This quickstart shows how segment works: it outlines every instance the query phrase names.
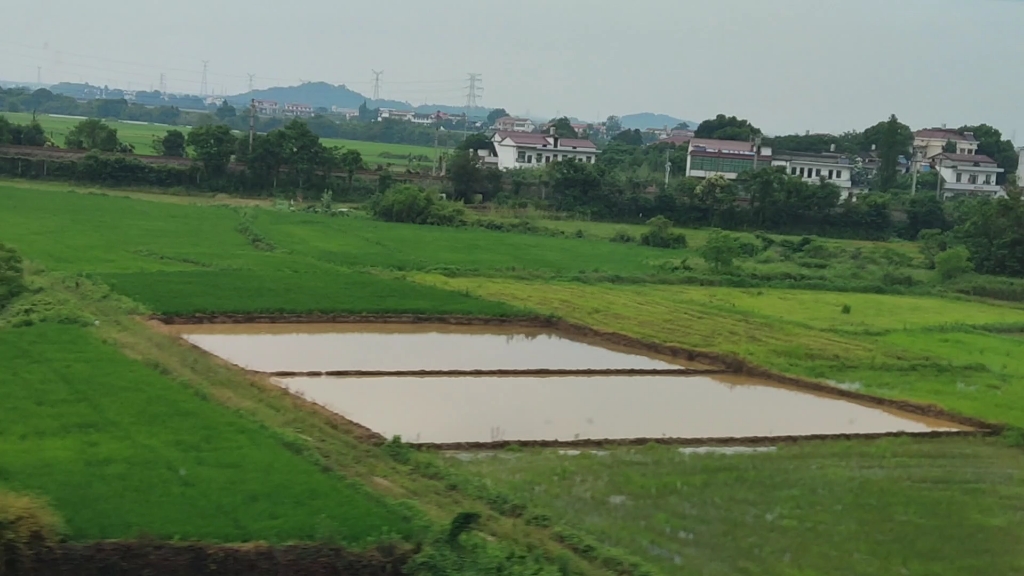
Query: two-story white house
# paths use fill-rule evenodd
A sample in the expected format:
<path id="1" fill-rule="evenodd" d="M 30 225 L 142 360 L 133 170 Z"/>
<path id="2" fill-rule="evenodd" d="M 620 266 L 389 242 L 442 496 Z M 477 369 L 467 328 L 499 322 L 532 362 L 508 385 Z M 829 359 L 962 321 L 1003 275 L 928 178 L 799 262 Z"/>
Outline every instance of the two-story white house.
<path id="1" fill-rule="evenodd" d="M 930 128 L 916 131 L 914 135 L 914 142 L 913 147 L 914 151 L 922 160 L 927 161 L 944 152 L 947 143 L 952 142 L 956 145 L 955 154 L 964 155 L 970 155 L 977 154 L 979 143 L 972 133 L 968 132 L 961 134 L 954 130 L 943 128 Z"/>
<path id="2" fill-rule="evenodd" d="M 998 167 L 995 161 L 986 156 L 977 154 L 962 154 L 942 153 L 932 158 L 933 166 L 937 169 L 942 180 L 943 198 L 949 198 L 959 195 L 978 195 L 994 197 L 1001 197 L 1006 195 L 1002 187 L 996 184 L 998 175 L 1005 171 Z"/>
<path id="3" fill-rule="evenodd" d="M 596 145 L 589 140 L 561 138 L 555 135 L 514 132 L 496 132 L 492 138 L 497 167 L 502 170 L 521 168 L 534 168 L 560 161 L 573 161 L 591 164 L 595 163 L 599 152 Z"/>
<path id="4" fill-rule="evenodd" d="M 717 174 L 731 180 L 737 178 L 740 173 L 772 165 L 772 149 L 768 146 L 757 146 L 751 142 L 693 138 L 689 142 L 686 171 L 687 177 L 706 178 Z"/>
<path id="5" fill-rule="evenodd" d="M 495 121 L 493 129 L 498 132 L 520 132 L 525 133 L 534 132 L 537 127 L 533 121 L 527 118 L 522 118 L 510 116 L 506 116 Z"/>
<path id="6" fill-rule="evenodd" d="M 816 183 L 823 179 L 833 183 L 845 190 L 852 188 L 852 174 L 853 162 L 849 157 L 835 153 L 816 153 L 787 152 L 774 154 L 770 165 L 784 167 L 788 175 L 800 178 L 807 182 Z"/>

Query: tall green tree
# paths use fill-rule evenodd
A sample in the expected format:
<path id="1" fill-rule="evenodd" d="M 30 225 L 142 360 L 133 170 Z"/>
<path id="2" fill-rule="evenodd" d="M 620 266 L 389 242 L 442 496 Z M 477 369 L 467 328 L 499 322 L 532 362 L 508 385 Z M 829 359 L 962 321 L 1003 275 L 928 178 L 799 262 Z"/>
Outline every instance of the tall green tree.
<path id="1" fill-rule="evenodd" d="M 615 136 L 623 130 L 623 127 L 620 116 L 612 115 L 605 120 L 605 126 L 606 134 L 610 137 Z"/>
<path id="2" fill-rule="evenodd" d="M 881 134 L 878 150 L 880 164 L 878 176 L 879 189 L 884 192 L 894 189 L 898 179 L 898 157 L 906 151 L 904 144 L 901 140 L 901 130 L 903 126 L 895 115 L 891 115 Z"/>
<path id="3" fill-rule="evenodd" d="M 987 124 L 981 124 L 972 126 L 962 126 L 957 131 L 962 134 L 971 133 L 978 141 L 978 154 L 986 155 L 996 161 L 997 165 L 1006 172 L 998 176 L 998 183 L 1005 183 L 1007 174 L 1016 173 L 1019 169 L 1019 156 L 1012 141 L 1003 139 L 1001 131 Z"/>
<path id="4" fill-rule="evenodd" d="M 225 173 L 236 147 L 236 139 L 227 125 L 207 125 L 193 128 L 187 138 L 188 145 L 192 148 L 195 158 L 201 162 L 206 173 L 213 177 L 218 177 Z"/>
<path id="5" fill-rule="evenodd" d="M 943 152 L 953 154 L 957 153 L 958 147 L 956 143 L 952 140 L 947 140 L 943 147 Z"/>
<path id="6" fill-rule="evenodd" d="M 215 116 L 223 122 L 235 117 L 237 114 L 236 108 L 230 104 L 225 99 L 215 111 Z"/>
<path id="7" fill-rule="evenodd" d="M 351 186 L 353 182 L 356 171 L 362 169 L 364 166 L 362 155 L 359 150 L 350 148 L 343 151 L 339 156 L 338 160 L 341 167 L 346 171 L 348 184 Z"/>
<path id="8" fill-rule="evenodd" d="M 496 108 L 491 111 L 487 116 L 486 120 L 488 126 L 493 126 L 497 120 L 509 116 L 509 113 L 503 108 Z"/>

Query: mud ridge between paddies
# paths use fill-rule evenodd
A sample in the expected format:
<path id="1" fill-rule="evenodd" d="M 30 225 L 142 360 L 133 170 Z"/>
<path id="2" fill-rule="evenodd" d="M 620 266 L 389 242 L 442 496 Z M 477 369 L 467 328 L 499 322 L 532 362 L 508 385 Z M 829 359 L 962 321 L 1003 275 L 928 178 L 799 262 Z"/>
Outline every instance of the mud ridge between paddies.
<path id="1" fill-rule="evenodd" d="M 491 369 L 469 370 L 375 370 L 371 371 L 351 370 L 307 371 L 287 371 L 257 372 L 272 376 L 285 378 L 298 377 L 433 377 L 468 378 L 479 377 L 547 377 L 598 376 L 697 376 L 730 374 L 734 373 L 725 369 L 691 369 L 687 368 L 665 369 L 627 369 Z"/>
<path id="2" fill-rule="evenodd" d="M 763 379 L 799 390 L 852 401 L 869 406 L 898 411 L 949 422 L 973 430 L 935 433 L 940 436 L 972 434 L 999 435 L 1006 429 L 1004 424 L 990 422 L 951 412 L 939 406 L 911 401 L 885 398 L 845 389 L 809 379 L 787 375 L 756 365 L 733 355 L 650 342 L 623 334 L 598 330 L 590 327 L 551 317 L 517 318 L 415 315 L 260 314 L 256 315 L 211 314 L 182 316 L 154 315 L 148 319 L 168 325 L 241 324 L 374 324 L 441 324 L 475 326 L 495 326 L 549 329 L 554 332 L 585 341 L 601 342 L 714 367 L 720 373 L 731 373 Z M 880 436 L 903 436 L 907 433 L 888 433 Z M 850 438 L 871 438 L 871 435 L 850 435 Z M 797 439 L 814 439 L 815 437 L 802 436 Z"/>

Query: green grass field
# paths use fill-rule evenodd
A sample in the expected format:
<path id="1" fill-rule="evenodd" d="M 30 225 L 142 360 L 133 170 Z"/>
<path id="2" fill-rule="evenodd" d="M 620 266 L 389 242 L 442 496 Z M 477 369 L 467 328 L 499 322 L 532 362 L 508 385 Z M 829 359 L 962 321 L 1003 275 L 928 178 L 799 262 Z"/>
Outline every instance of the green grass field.
<path id="1" fill-rule="evenodd" d="M 889 440 L 877 443 L 833 442 L 780 447 L 776 453 L 737 455 L 684 455 L 672 447 L 656 446 L 634 449 L 613 449 L 604 455 L 565 456 L 554 450 L 531 450 L 451 463 L 549 514 L 556 523 L 572 524 L 605 544 L 621 548 L 661 568 L 665 575 L 863 576 L 915 574 L 934 576 L 1024 573 L 1021 528 L 1024 524 L 1024 452 L 1008 449 L 997 441 L 942 440 L 933 442 Z"/>
<path id="2" fill-rule="evenodd" d="M 527 315 L 527 312 L 503 303 L 483 300 L 455 292 L 361 272 L 325 270 L 317 272 L 285 272 L 245 270 L 158 271 L 123 274 L 103 274 L 100 278 L 118 292 L 134 299 L 156 312 L 175 315 L 185 315 L 201 313 L 312 313 L 461 315 L 497 317 Z"/>
<path id="3" fill-rule="evenodd" d="M 0 181 L 0 241 L 17 247 L 28 261 L 33 292 L 10 309 L 81 308 L 81 314 L 39 313 L 40 326 L 0 330 L 0 488 L 46 495 L 69 521 L 73 540 L 146 533 L 169 538 L 362 541 L 386 529 L 411 537 L 398 500 L 413 500 L 438 526 L 463 510 L 489 510 L 488 498 L 445 479 L 440 469 L 463 474 L 609 546 L 615 546 L 660 567 L 663 574 L 767 574 L 784 576 L 894 574 L 1012 574 L 1022 572 L 1024 453 L 1007 438 L 816 443 L 785 447 L 773 454 L 685 457 L 671 447 L 612 450 L 607 456 L 563 456 L 554 451 L 510 451 L 466 463 L 437 456 L 425 475 L 356 438 L 351 430 L 301 409 L 287 393 L 255 385 L 249 377 L 133 319 L 141 306 L 164 313 L 225 312 L 453 313 L 479 315 L 547 314 L 647 340 L 734 354 L 766 367 L 880 395 L 935 403 L 967 415 L 1024 427 L 1024 339 L 999 331 L 1024 323 L 1022 306 L 925 295 L 896 295 L 766 288 L 731 288 L 670 284 L 680 273 L 664 265 L 690 257 L 697 273 L 714 276 L 696 256 L 706 231 L 692 231 L 689 250 L 672 251 L 607 242 L 614 225 L 560 222 L 569 233 L 584 225 L 584 239 L 381 223 L 359 214 L 337 218 L 199 198 L 88 194 L 49 184 Z M 806 273 L 847 282 L 876 278 L 888 249 L 914 256 L 915 244 L 826 241 L 844 251 L 862 250 L 864 260 Z M 482 528 L 490 540 L 557 552 L 549 531 L 488 512 Z M 744 273 L 790 274 L 803 269 L 798 260 L 773 261 L 741 261 Z M 906 271 L 931 283 L 932 271 L 910 267 Z M 54 320 L 78 320 L 89 328 L 53 325 Z M 583 564 L 571 574 L 608 574 Z M 95 281 L 140 304 L 130 306 Z"/>
<path id="4" fill-rule="evenodd" d="M 428 168 L 434 157 L 434 149 L 430 147 L 399 144 L 391 144 L 330 138 L 326 138 L 321 141 L 327 146 L 359 150 L 368 166 L 372 169 L 378 165 L 392 165 L 396 169 L 403 169 L 408 166 L 407 160 L 385 157 L 386 155 L 401 156 L 425 156 L 431 160 L 425 163 Z M 150 155 L 155 154 L 152 144 L 154 138 L 164 136 L 168 130 L 173 129 L 188 133 L 190 127 L 140 123 L 109 119 L 104 121 L 118 131 L 118 136 L 121 141 L 133 145 L 137 154 Z M 39 115 L 37 118 L 47 134 L 56 145 L 63 147 L 67 133 L 83 119 L 57 116 Z M 33 119 L 30 113 L 5 113 L 1 114 L 13 123 L 28 123 Z M 419 168 L 425 164 L 417 160 L 412 167 Z"/>
<path id="5" fill-rule="evenodd" d="M 47 496 L 66 521 L 73 539 L 110 539 L 147 535 L 164 539 L 199 539 L 227 542 L 262 540 L 277 542 L 330 540 L 358 544 L 387 532 L 406 537 L 413 534 L 404 514 L 364 488 L 318 468 L 314 463 L 294 453 L 306 450 L 298 438 L 267 429 L 241 415 L 231 413 L 99 341 L 86 329 L 53 324 L 13 330 L 0 330 L 0 391 L 0 487 Z"/>

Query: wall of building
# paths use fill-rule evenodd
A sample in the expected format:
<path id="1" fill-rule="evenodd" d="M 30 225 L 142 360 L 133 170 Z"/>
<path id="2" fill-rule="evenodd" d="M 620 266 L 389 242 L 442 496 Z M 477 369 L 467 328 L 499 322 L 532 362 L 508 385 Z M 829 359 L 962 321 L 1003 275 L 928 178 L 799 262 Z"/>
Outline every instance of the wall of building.
<path id="1" fill-rule="evenodd" d="M 927 159 L 939 154 L 943 153 L 947 140 L 924 138 L 916 138 L 914 144 L 914 150 L 922 153 L 922 158 Z M 978 146 L 978 142 L 972 142 L 954 141 L 957 145 L 957 154 L 976 154 Z"/>
<path id="2" fill-rule="evenodd" d="M 593 150 L 586 151 L 582 150 L 548 149 L 496 144 L 495 148 L 498 159 L 498 169 L 505 170 L 520 168 L 532 168 L 541 167 L 554 161 L 577 161 L 587 163 L 595 163 L 597 152 Z"/>
<path id="3" fill-rule="evenodd" d="M 773 166 L 783 166 L 788 175 L 802 178 L 805 182 L 818 183 L 822 177 L 843 188 L 852 188 L 852 166 L 794 160 L 792 161 L 773 161 Z"/>

